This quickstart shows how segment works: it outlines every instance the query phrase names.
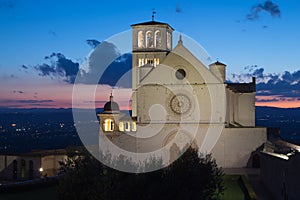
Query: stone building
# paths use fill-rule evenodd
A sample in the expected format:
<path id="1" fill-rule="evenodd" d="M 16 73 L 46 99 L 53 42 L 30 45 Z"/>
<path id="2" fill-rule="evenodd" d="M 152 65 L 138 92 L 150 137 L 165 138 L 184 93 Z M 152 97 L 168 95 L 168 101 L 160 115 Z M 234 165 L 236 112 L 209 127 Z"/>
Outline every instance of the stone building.
<path id="1" fill-rule="evenodd" d="M 67 150 L 61 149 L 57 150 L 46 150 L 34 151 L 27 153 L 22 154 L 4 155 L 0 155 L 0 181 L 19 181 L 30 180 L 38 178 L 48 177 L 58 175 L 60 167 L 59 162 L 63 161 L 67 158 L 66 151 Z"/>
<path id="2" fill-rule="evenodd" d="M 105 105 L 103 113 L 99 114 L 101 130 L 117 145 L 121 148 L 133 152 L 151 152 L 164 147 L 164 157 L 171 162 L 181 150 L 188 145 L 198 148 L 200 152 L 211 153 L 219 165 L 226 168 L 245 167 L 251 158 L 251 154 L 266 141 L 266 128 L 255 126 L 255 100 L 256 86 L 254 77 L 251 83 L 226 83 L 226 65 L 218 61 L 213 63 L 207 67 L 185 47 L 183 39 L 179 36 L 177 45 L 173 48 L 173 29 L 169 24 L 155 21 L 151 21 L 131 25 L 132 29 L 132 117 L 125 116 L 120 113 L 117 103 L 113 101 L 112 94 L 109 102 Z"/>

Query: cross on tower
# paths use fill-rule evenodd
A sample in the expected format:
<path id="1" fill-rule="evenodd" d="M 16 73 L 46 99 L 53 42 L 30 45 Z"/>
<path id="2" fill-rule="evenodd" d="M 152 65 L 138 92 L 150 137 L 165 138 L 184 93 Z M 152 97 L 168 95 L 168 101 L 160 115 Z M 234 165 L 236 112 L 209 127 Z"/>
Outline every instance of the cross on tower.
<path id="1" fill-rule="evenodd" d="M 154 17 L 155 17 L 156 12 L 153 8 L 152 15 L 152 21 L 154 21 Z"/>

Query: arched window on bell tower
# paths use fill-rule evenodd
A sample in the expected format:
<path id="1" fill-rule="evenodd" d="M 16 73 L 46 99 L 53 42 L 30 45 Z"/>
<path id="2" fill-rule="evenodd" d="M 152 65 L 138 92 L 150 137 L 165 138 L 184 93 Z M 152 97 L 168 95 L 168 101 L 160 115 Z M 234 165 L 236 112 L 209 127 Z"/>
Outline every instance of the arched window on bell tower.
<path id="1" fill-rule="evenodd" d="M 152 31 L 147 31 L 146 34 L 146 48 L 153 48 L 153 35 Z"/>
<path id="2" fill-rule="evenodd" d="M 144 48 L 145 47 L 144 42 L 144 35 L 143 31 L 139 31 L 138 34 L 138 47 L 140 48 Z"/>
<path id="3" fill-rule="evenodd" d="M 161 33 L 158 29 L 156 32 L 155 30 L 155 48 L 160 48 L 161 46 Z"/>
<path id="4" fill-rule="evenodd" d="M 167 49 L 170 49 L 171 51 L 172 47 L 172 34 L 169 32 L 167 32 Z"/>

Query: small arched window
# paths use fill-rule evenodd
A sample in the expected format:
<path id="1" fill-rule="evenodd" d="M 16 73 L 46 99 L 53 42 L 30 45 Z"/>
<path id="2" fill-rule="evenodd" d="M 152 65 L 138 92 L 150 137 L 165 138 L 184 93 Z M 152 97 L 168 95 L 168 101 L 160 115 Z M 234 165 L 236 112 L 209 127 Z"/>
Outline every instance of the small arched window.
<path id="1" fill-rule="evenodd" d="M 123 122 L 119 122 L 119 131 L 124 131 L 124 123 Z"/>
<path id="2" fill-rule="evenodd" d="M 139 31 L 138 34 L 138 47 L 140 48 L 144 48 L 144 35 L 143 31 Z"/>
<path id="3" fill-rule="evenodd" d="M 139 67 L 144 65 L 145 63 L 145 59 L 143 58 L 139 58 Z"/>
<path id="4" fill-rule="evenodd" d="M 172 37 L 171 33 L 167 32 L 167 48 L 170 49 L 172 48 Z"/>
<path id="5" fill-rule="evenodd" d="M 132 131 L 135 132 L 137 131 L 136 122 L 132 122 Z"/>
<path id="6" fill-rule="evenodd" d="M 114 121 L 111 119 L 106 119 L 104 122 L 103 126 L 104 130 L 104 131 L 109 132 L 114 131 Z"/>
<path id="7" fill-rule="evenodd" d="M 20 175 L 21 179 L 25 179 L 26 173 L 26 163 L 24 159 L 22 159 L 21 162 L 20 171 Z"/>
<path id="8" fill-rule="evenodd" d="M 161 33 L 158 29 L 156 32 L 155 30 L 155 46 L 156 48 L 160 48 L 161 46 Z"/>
<path id="9" fill-rule="evenodd" d="M 157 67 L 155 66 L 159 65 L 159 58 L 154 58 L 154 66 Z"/>
<path id="10" fill-rule="evenodd" d="M 125 131 L 128 131 L 129 133 L 130 129 L 130 122 L 126 122 L 125 125 Z"/>
<path id="11" fill-rule="evenodd" d="M 146 34 L 146 47 L 149 48 L 153 48 L 153 35 L 152 31 L 147 31 Z"/>

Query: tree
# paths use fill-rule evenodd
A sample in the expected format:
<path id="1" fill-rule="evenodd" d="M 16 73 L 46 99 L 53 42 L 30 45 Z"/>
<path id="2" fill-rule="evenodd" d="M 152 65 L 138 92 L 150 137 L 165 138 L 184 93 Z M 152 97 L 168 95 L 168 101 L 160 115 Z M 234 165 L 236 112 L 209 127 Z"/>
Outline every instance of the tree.
<path id="1" fill-rule="evenodd" d="M 90 155 L 86 153 L 82 156 L 76 155 L 70 155 L 65 163 L 61 163 L 61 167 L 62 177 L 60 181 L 59 189 L 60 199 L 64 200 L 103 199 L 142 199 L 210 199 L 218 199 L 218 197 L 224 190 L 222 179 L 223 173 L 221 169 L 216 164 L 215 160 L 209 155 L 199 155 L 197 150 L 189 148 L 179 159 L 167 167 L 153 172 L 135 174 L 131 173 L 122 172 L 109 168 L 102 164 Z M 155 159 L 149 162 L 158 162 Z"/>
<path id="2" fill-rule="evenodd" d="M 223 181 L 222 179 L 223 173 L 222 169 L 217 167 L 216 161 L 212 158 L 210 154 L 206 155 L 199 155 L 196 149 L 189 148 L 182 156 L 168 167 L 169 168 L 166 172 L 167 181 L 167 185 L 173 187 L 168 189 L 173 192 L 168 193 L 167 199 L 218 199 L 219 195 L 224 191 Z"/>

